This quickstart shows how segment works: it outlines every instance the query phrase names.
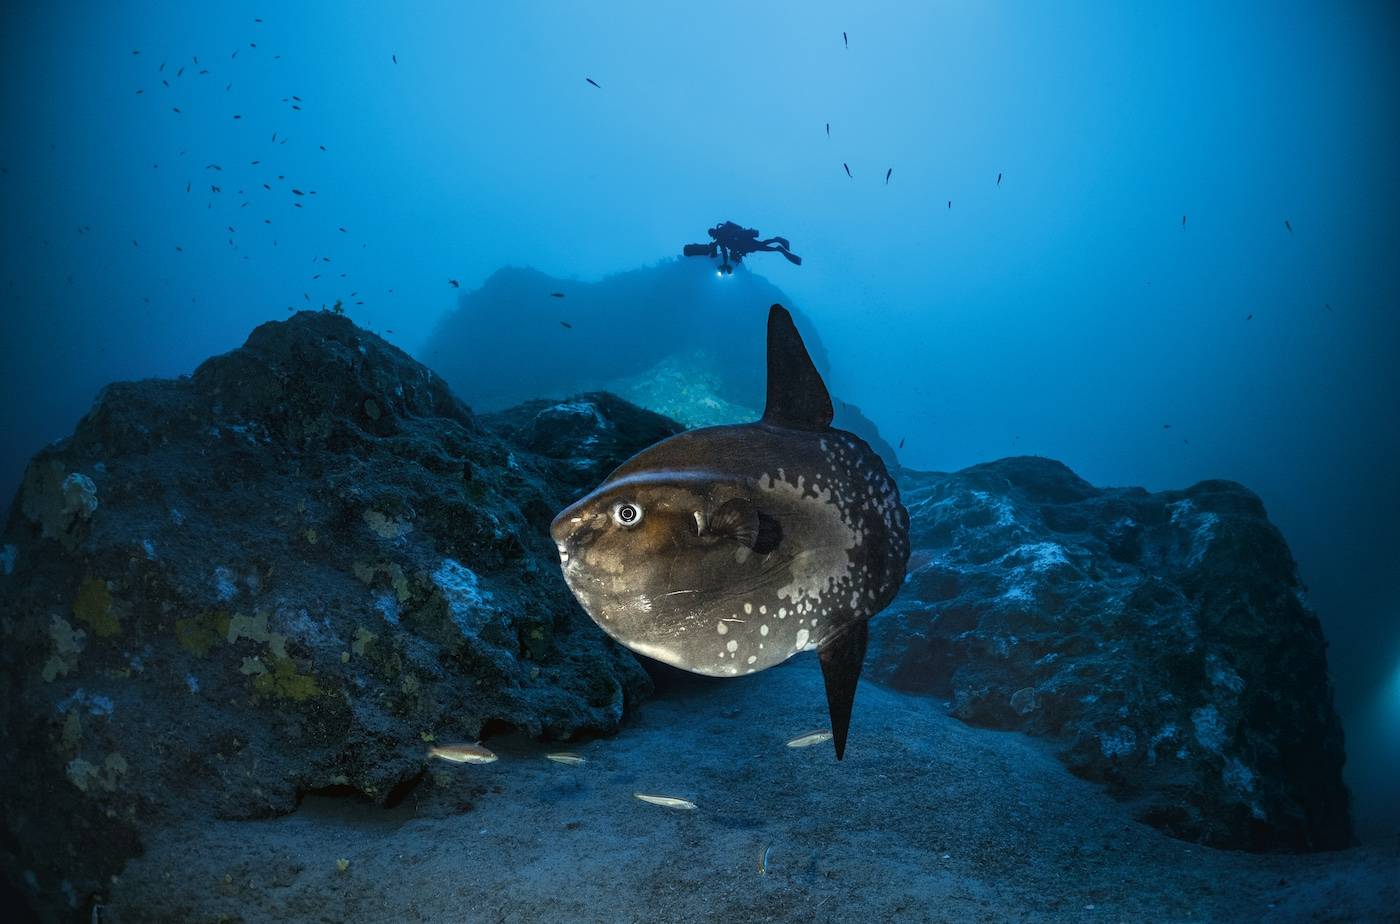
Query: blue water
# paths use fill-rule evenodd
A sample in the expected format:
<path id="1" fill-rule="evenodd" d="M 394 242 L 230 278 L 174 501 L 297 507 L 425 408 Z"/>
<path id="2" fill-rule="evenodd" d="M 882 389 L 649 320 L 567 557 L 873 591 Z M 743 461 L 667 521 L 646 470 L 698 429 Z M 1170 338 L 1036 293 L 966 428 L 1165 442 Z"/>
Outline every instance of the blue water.
<path id="1" fill-rule="evenodd" d="M 1220 476 L 1254 488 L 1289 540 L 1329 637 L 1361 828 L 1400 822 L 1400 518 L 1397 477 L 1400 211 L 1400 18 L 1394 4 L 752 4 L 441 4 L 338 4 L 47 3 L 0 13 L 0 186 L 4 308 L 0 315 L 0 485 L 8 498 L 31 452 L 68 432 L 106 381 L 179 374 L 240 343 L 255 323 L 342 300 L 354 319 L 414 351 L 461 295 L 507 264 L 590 281 L 671 257 L 723 217 L 788 237 L 806 262 L 749 261 L 818 324 L 832 364 L 831 387 L 906 444 L 905 464 L 946 470 L 1022 451 L 1058 457 L 1092 482 L 1166 488 Z"/>

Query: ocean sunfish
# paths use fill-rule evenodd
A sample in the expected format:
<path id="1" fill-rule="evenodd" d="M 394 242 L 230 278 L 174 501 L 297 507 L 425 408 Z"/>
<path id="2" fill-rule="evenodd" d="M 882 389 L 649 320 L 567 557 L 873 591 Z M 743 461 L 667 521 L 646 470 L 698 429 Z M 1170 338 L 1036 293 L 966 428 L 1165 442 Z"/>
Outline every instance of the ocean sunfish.
<path id="1" fill-rule="evenodd" d="M 823 672 L 837 759 L 843 757 L 853 700 L 867 645 L 867 621 L 892 601 L 903 582 L 909 550 L 907 512 L 881 458 L 858 436 L 830 427 L 834 408 L 787 309 L 773 304 L 768 320 L 766 409 L 761 420 L 750 424 L 701 428 L 677 434 L 642 451 L 618 467 L 599 487 L 558 514 L 551 526 L 567 584 L 595 623 L 630 650 L 695 673 L 723 677 L 750 674 L 779 664 L 801 651 L 817 650 Z"/>

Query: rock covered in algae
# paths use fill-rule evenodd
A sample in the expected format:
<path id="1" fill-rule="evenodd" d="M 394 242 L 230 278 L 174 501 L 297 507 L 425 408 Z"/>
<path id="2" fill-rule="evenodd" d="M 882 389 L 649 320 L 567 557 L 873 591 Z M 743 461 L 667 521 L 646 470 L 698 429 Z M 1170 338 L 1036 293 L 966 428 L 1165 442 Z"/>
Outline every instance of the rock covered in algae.
<path id="1" fill-rule="evenodd" d="M 241 348 L 207 361 L 189 377 L 112 384 L 69 436 L 34 458 L 6 526 L 0 592 L 0 721 L 6 743 L 0 761 L 6 871 L 39 908 L 62 913 L 92 900 L 155 826 L 177 817 L 251 818 L 289 812 L 305 792 L 338 786 L 378 801 L 392 800 L 423 769 L 426 738 L 473 740 L 484 732 L 513 727 L 546 739 L 612 731 L 651 684 L 634 659 L 595 629 L 564 588 L 545 527 L 551 514 L 590 486 L 595 469 L 608 468 L 677 426 L 615 399 L 592 403 L 589 469 L 549 456 L 547 431 L 572 413 L 536 406 L 530 446 L 482 424 L 437 375 L 382 339 L 331 313 L 303 313 L 256 329 Z"/>
<path id="2" fill-rule="evenodd" d="M 1256 495 L 1233 481 L 1205 481 L 1180 492 L 1095 488 L 1054 460 L 1019 456 L 950 473 L 902 472 L 900 489 L 911 516 L 911 561 L 905 588 L 890 609 L 872 623 L 868 676 L 900 688 L 948 698 L 953 715 L 975 725 L 1021 731 L 1051 740 L 1073 773 L 1108 784 L 1142 819 L 1178 837 L 1224 847 L 1264 850 L 1336 849 L 1350 844 L 1349 796 L 1342 779 L 1344 750 L 1319 621 L 1307 604 L 1289 549 Z"/>

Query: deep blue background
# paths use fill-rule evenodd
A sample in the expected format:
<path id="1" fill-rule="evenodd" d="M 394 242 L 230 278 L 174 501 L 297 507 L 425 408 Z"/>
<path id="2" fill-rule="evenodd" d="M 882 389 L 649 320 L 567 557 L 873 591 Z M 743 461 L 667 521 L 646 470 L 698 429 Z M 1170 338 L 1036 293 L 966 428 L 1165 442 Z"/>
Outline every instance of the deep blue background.
<path id="1" fill-rule="evenodd" d="M 0 13 L 0 237 L 4 305 L 0 328 L 0 490 L 9 495 L 30 453 L 68 431 L 105 381 L 181 373 L 240 342 L 255 323 L 344 298 L 353 318 L 414 351 L 454 300 L 449 277 L 470 289 L 503 264 L 591 280 L 670 256 L 722 216 L 790 237 L 806 265 L 753 261 L 818 324 L 833 363 L 832 387 L 906 442 L 906 464 L 945 470 L 1020 451 L 1058 457 L 1094 483 L 1178 487 L 1206 477 L 1236 478 L 1258 491 L 1291 543 L 1329 636 L 1364 831 L 1400 821 L 1400 465 L 1400 319 L 1400 31 L 1394 3 L 1015 4 L 296 3 L 246 5 L 46 3 Z"/>

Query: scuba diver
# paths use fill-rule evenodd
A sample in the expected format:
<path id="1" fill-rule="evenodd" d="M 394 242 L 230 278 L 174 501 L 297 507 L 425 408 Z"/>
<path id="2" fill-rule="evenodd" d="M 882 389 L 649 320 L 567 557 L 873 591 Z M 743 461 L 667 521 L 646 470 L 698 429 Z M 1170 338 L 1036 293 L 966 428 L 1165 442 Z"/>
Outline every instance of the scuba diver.
<path id="1" fill-rule="evenodd" d="M 778 252 L 795 265 L 801 265 L 801 258 L 789 251 L 790 244 L 785 238 L 777 237 L 759 240 L 757 229 L 745 228 L 733 222 L 725 221 L 707 230 L 712 242 L 705 244 L 686 244 L 683 249 L 683 256 L 722 256 L 722 262 L 718 270 L 725 274 L 732 274 L 734 267 L 746 255 L 757 252 Z"/>

